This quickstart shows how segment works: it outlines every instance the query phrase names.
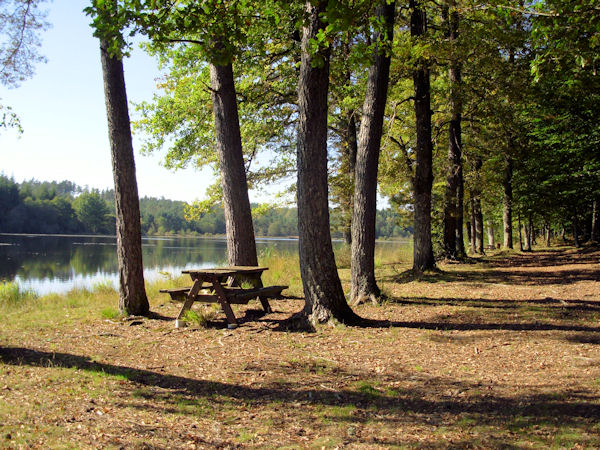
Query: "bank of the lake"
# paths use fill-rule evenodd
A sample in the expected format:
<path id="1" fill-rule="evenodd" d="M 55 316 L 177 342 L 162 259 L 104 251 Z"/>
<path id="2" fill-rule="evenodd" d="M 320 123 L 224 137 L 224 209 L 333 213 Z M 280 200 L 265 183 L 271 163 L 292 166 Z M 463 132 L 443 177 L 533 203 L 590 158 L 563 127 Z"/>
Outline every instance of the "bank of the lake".
<path id="1" fill-rule="evenodd" d="M 115 287 L 118 280 L 116 253 L 116 237 L 104 235 L 44 235 L 22 234 L 0 234 L 0 280 L 16 282 L 22 289 L 30 289 L 39 294 L 56 293 L 64 293 L 74 288 L 91 289 L 94 285 L 110 283 Z M 165 277 L 176 277 L 185 269 L 199 268 L 225 265 L 227 260 L 226 251 L 226 242 L 224 236 L 144 236 L 142 240 L 142 249 L 146 280 L 155 281 Z M 297 239 L 289 238 L 258 237 L 256 241 L 260 260 L 276 254 L 297 257 Z M 379 247 L 386 248 L 407 246 L 406 242 L 385 241 L 378 243 Z M 341 249 L 344 244 L 340 241 L 335 241 L 334 246 L 342 259 L 346 258 Z"/>

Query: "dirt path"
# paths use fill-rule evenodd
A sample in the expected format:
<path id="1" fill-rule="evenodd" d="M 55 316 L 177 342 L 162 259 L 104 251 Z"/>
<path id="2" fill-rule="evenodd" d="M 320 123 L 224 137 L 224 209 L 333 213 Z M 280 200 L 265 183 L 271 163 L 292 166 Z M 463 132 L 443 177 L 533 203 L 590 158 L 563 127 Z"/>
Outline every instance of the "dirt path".
<path id="1" fill-rule="evenodd" d="M 381 272 L 380 282 L 390 299 L 381 306 L 361 306 L 357 313 L 389 324 L 364 328 L 334 327 L 310 334 L 279 331 L 279 322 L 301 308 L 302 300 L 273 301 L 275 313 L 261 316 L 255 304 L 237 309 L 243 324 L 236 330 L 223 329 L 221 319 L 206 328 L 174 329 L 171 320 L 176 314 L 177 305 L 154 303 L 152 308 L 166 320 L 143 320 L 137 325 L 102 320 L 51 322 L 23 331 L 12 330 L 0 332 L 0 447 L 73 445 L 88 448 L 108 447 L 139 448 L 334 447 L 387 448 L 397 446 L 432 447 L 600 447 L 600 251 L 560 249 L 527 255 L 497 256 L 472 264 L 442 264 L 442 272 L 416 281 L 406 277 L 401 266 L 388 265 Z"/>

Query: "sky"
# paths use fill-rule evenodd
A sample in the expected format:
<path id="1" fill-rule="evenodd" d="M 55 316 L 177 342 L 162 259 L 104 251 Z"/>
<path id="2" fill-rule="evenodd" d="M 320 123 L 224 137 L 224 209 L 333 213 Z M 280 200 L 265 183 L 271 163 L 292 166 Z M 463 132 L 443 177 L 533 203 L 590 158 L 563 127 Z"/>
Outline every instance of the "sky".
<path id="1" fill-rule="evenodd" d="M 89 0 L 55 0 L 47 5 L 50 28 L 42 34 L 42 47 L 39 52 L 46 57 L 47 62 L 37 65 L 35 75 L 13 90 L 0 85 L 0 102 L 11 107 L 20 118 L 24 132 L 21 136 L 14 130 L 0 130 L 0 172 L 19 182 L 33 178 L 43 181 L 55 181 L 70 180 L 79 185 L 102 189 L 112 188 L 113 184 L 99 48 L 99 43 L 89 25 L 90 19 L 81 11 L 89 4 Z M 198 171 L 194 167 L 174 172 L 161 166 L 162 155 L 143 156 L 138 153 L 141 136 L 134 136 L 138 188 L 140 196 L 162 197 L 190 202 L 196 199 L 204 199 L 206 187 L 213 182 L 211 170 Z M 134 48 L 131 57 L 124 60 L 124 67 L 129 103 L 151 100 L 159 73 L 155 61 L 138 48 Z M 134 118 L 136 113 L 130 105 L 130 115 Z"/>

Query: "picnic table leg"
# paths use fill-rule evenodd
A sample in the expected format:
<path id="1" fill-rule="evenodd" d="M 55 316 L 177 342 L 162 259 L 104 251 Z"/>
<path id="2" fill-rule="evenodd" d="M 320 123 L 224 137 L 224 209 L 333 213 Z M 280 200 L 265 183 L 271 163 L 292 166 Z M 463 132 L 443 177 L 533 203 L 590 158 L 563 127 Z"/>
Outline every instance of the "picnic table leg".
<path id="1" fill-rule="evenodd" d="M 273 311 L 266 296 L 259 296 L 259 299 L 263 308 L 266 313 L 272 313 Z M 261 288 L 263 287 L 262 279 L 260 275 L 255 279 L 254 286 L 254 287 Z"/>
<path id="2" fill-rule="evenodd" d="M 238 276 L 236 277 L 231 275 L 228 279 L 227 286 L 230 287 L 237 286 L 241 286 L 242 281 L 247 281 L 251 283 L 254 288 L 259 288 L 263 287 L 262 279 L 261 278 L 261 274 L 255 274 L 251 275 L 249 274 L 247 275 Z M 264 296 L 259 296 L 259 299 L 263 308 L 266 313 L 272 313 L 273 311 L 268 301 L 268 298 Z"/>
<path id="3" fill-rule="evenodd" d="M 268 298 L 264 296 L 260 296 L 259 298 L 262 306 L 265 312 L 268 313 L 272 313 L 273 311 L 269 303 Z"/>
<path id="4" fill-rule="evenodd" d="M 195 279 L 193 284 L 181 309 L 176 319 L 176 326 L 178 329 L 181 325 L 181 321 L 186 311 L 190 309 L 194 302 L 198 293 L 202 287 L 203 281 L 199 279 Z"/>
<path id="5" fill-rule="evenodd" d="M 228 328 L 236 328 L 238 324 L 234 314 L 228 300 L 225 292 L 217 278 L 213 282 L 213 287 L 218 299 L 221 306 L 226 316 L 228 324 Z"/>

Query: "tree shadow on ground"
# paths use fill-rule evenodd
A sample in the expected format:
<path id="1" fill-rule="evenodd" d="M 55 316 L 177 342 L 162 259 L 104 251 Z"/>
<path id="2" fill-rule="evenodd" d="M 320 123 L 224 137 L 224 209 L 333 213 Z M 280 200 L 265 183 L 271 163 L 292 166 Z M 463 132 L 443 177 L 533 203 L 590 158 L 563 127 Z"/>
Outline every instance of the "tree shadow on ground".
<path id="1" fill-rule="evenodd" d="M 469 298 L 439 297 L 440 298 L 426 297 L 407 297 L 398 296 L 396 297 L 387 297 L 387 301 L 395 304 L 421 306 L 466 306 L 475 308 L 492 309 L 508 309 L 513 310 L 531 306 L 535 307 L 540 306 L 547 306 L 553 309 L 561 309 L 583 311 L 600 312 L 600 303 L 595 301 L 554 299 L 556 298 L 548 297 L 541 299 L 527 299 L 523 300 L 503 299 Z"/>
<path id="2" fill-rule="evenodd" d="M 545 394 L 505 397 L 489 393 L 481 383 L 467 383 L 447 377 L 430 376 L 422 373 L 413 374 L 401 371 L 393 375 L 395 379 L 409 384 L 405 390 L 391 392 L 379 390 L 371 373 L 351 373 L 337 366 L 332 376 L 361 380 L 370 379 L 373 384 L 360 384 L 357 388 L 331 389 L 322 388 L 320 383 L 299 381 L 290 383 L 274 382 L 264 388 L 216 381 L 209 381 L 94 361 L 85 356 L 66 353 L 40 351 L 21 347 L 0 347 L 0 362 L 16 366 L 74 368 L 88 372 L 123 377 L 138 385 L 137 396 L 158 403 L 161 412 L 176 411 L 181 413 L 179 406 L 183 398 L 193 401 L 205 399 L 217 409 L 222 402 L 234 401 L 233 406 L 251 406 L 268 408 L 275 402 L 279 408 L 299 408 L 305 406 L 345 406 L 359 408 L 358 413 L 351 416 L 336 415 L 333 409 L 327 419 L 340 423 L 371 423 L 383 415 L 387 424 L 420 424 L 443 423 L 450 424 L 467 414 L 477 418 L 477 425 L 489 425 L 506 429 L 517 417 L 523 422 L 519 426 L 525 431 L 546 423 L 577 428 L 594 425 L 600 418 L 600 397 L 588 392 L 552 392 Z M 247 370 L 277 370 L 281 378 L 298 374 L 299 367 L 276 365 L 266 368 L 261 365 Z M 149 408 L 148 402 L 142 402 L 138 407 Z M 348 442 L 364 442 L 355 437 Z M 402 443 L 388 441 L 384 444 L 393 445 Z M 463 397 L 459 395 L 469 392 L 473 393 Z"/>
<path id="3" fill-rule="evenodd" d="M 382 277 L 382 281 L 403 284 L 415 281 L 422 281 L 432 283 L 467 282 L 486 284 L 539 285 L 567 285 L 582 281 L 600 281 L 600 271 L 592 269 L 578 270 L 554 270 L 550 272 L 541 270 L 503 270 L 495 269 L 482 271 L 437 271 L 416 275 L 410 270 L 398 273 L 390 276 Z"/>
<path id="4" fill-rule="evenodd" d="M 581 281 L 600 281 L 600 271 L 594 268 L 561 269 L 549 271 L 541 270 L 530 270 L 526 268 L 545 267 L 557 267 L 567 265 L 588 265 L 600 263 L 600 257 L 597 247 L 588 247 L 575 252 L 563 248 L 516 254 L 511 253 L 496 255 L 492 257 L 467 258 L 466 263 L 476 261 L 485 265 L 485 270 L 449 271 L 436 270 L 416 275 L 412 270 L 407 270 L 382 278 L 383 281 L 399 283 L 408 283 L 414 281 L 421 281 L 433 283 L 444 282 L 471 282 L 491 284 L 540 285 L 556 284 L 561 285 L 570 284 Z"/>

